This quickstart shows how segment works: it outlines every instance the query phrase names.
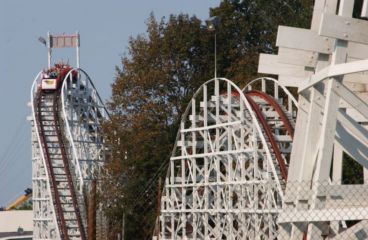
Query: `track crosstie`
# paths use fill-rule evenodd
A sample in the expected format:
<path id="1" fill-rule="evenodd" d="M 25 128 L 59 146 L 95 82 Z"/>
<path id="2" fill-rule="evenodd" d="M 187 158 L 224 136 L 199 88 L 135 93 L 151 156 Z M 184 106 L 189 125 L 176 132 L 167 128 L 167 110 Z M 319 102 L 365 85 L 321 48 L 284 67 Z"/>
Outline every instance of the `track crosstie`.
<path id="1" fill-rule="evenodd" d="M 60 233 L 60 238 L 65 240 L 74 239 L 86 239 L 84 229 L 76 195 L 72 176 L 68 159 L 68 155 L 60 122 L 59 111 L 60 100 L 59 102 L 60 91 L 49 93 L 39 92 L 36 98 L 35 98 L 37 109 L 36 108 L 37 117 L 36 121 L 39 127 L 39 133 L 41 140 L 42 149 L 44 153 L 47 171 L 50 178 L 50 183 L 52 202 L 55 209 L 57 223 Z"/>

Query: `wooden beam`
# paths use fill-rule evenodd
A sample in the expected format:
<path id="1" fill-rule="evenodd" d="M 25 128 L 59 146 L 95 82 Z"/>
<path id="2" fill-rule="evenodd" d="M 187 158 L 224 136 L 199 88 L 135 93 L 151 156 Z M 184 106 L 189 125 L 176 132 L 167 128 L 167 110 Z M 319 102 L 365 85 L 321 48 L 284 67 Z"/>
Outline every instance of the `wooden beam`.
<path id="1" fill-rule="evenodd" d="M 283 47 L 279 47 L 278 56 L 279 54 L 279 63 L 283 63 L 288 64 L 302 66 L 310 67 L 314 68 L 316 66 L 318 58 L 318 53 L 316 52 L 287 48 Z"/>
<path id="2" fill-rule="evenodd" d="M 279 75 L 278 80 L 281 85 L 289 87 L 298 87 L 298 88 L 306 83 L 307 79 L 305 78 L 295 77 L 293 76 Z"/>
<path id="3" fill-rule="evenodd" d="M 368 72 L 358 72 L 360 73 L 356 73 L 345 75 L 343 78 L 343 82 L 345 83 L 349 82 L 347 83 L 365 84 L 368 84 Z M 349 87 L 353 92 L 355 90 Z"/>
<path id="4" fill-rule="evenodd" d="M 319 82 L 324 80 L 328 78 L 335 77 L 348 74 L 363 72 L 368 71 L 368 59 L 366 60 L 354 61 L 354 62 L 339 64 L 333 65 L 322 70 L 313 75 L 310 80 L 306 85 L 302 86 L 299 92 L 303 91 L 311 87 Z"/>
<path id="5" fill-rule="evenodd" d="M 341 146 L 347 154 L 348 154 L 357 162 L 362 166 L 365 168 L 368 168 L 368 146 L 360 141 L 354 136 L 349 132 L 338 122 L 336 126 L 336 140 Z"/>
<path id="6" fill-rule="evenodd" d="M 277 55 L 264 54 L 260 54 L 258 70 L 259 73 L 261 73 L 279 75 L 293 76 L 295 77 L 304 78 L 308 77 L 313 73 L 311 72 L 305 71 L 305 70 L 304 66 L 300 66 L 281 63 L 279 61 L 279 56 Z"/>
<path id="7" fill-rule="evenodd" d="M 334 77 L 336 76 L 350 74 L 355 73 L 364 72 L 368 71 L 368 59 L 366 60 L 361 60 L 347 63 L 337 64 L 333 66 L 331 66 L 329 70 L 328 77 Z"/>
<path id="8" fill-rule="evenodd" d="M 296 49 L 315 52 L 328 54 L 332 53 L 333 39 L 328 38 L 319 36 L 317 32 L 312 31 L 308 29 L 295 28 L 293 27 L 279 26 L 277 35 L 276 46 L 281 47 Z"/>
<path id="9" fill-rule="evenodd" d="M 307 111 L 310 105 L 309 101 L 306 96 L 305 97 L 302 93 L 299 97 L 298 102 L 299 110 L 298 108 L 297 119 L 295 129 L 295 136 L 299 136 L 294 139 L 292 151 L 291 155 L 291 159 L 299 159 L 302 153 L 305 140 L 304 136 L 307 134 L 305 126 L 309 123 L 307 121 L 308 117 L 308 113 Z M 291 161 L 289 167 L 288 181 L 292 183 L 302 181 L 300 176 L 303 169 L 301 169 L 301 161 Z M 296 198 L 295 191 L 291 188 L 289 192 L 288 187 L 290 185 L 287 185 L 287 189 L 285 192 L 285 201 L 289 201 L 293 202 Z"/>
<path id="10" fill-rule="evenodd" d="M 315 56 L 317 53 L 332 54 L 334 47 L 334 41 L 332 38 L 328 38 L 321 36 L 314 32 L 306 29 L 301 29 L 289 27 L 281 26 L 279 28 L 276 45 L 279 47 L 279 55 L 283 57 L 279 61 L 283 63 L 293 64 L 292 62 L 293 60 L 295 65 L 303 65 L 311 67 L 315 65 Z M 357 60 L 368 59 L 368 45 L 363 44 L 354 42 L 350 42 L 348 46 L 348 58 Z M 294 57 L 291 55 L 294 54 L 301 58 Z M 290 38 L 291 35 L 294 38 Z"/>
<path id="11" fill-rule="evenodd" d="M 337 81 L 336 80 L 335 86 L 332 90 L 347 102 L 350 106 L 358 111 L 366 118 L 368 119 L 368 105 L 360 98 L 352 92 L 342 84 Z"/>
<path id="12" fill-rule="evenodd" d="M 309 52 L 309 54 L 320 53 L 331 54 L 334 48 L 334 41 L 332 38 L 328 38 L 321 36 L 314 32 L 306 29 L 302 29 L 294 28 L 290 27 L 280 26 L 278 32 L 276 45 L 279 47 L 279 53 L 282 48 L 285 49 L 293 49 L 295 50 Z M 354 42 L 350 42 L 348 46 L 348 57 L 359 60 L 368 59 L 368 45 L 363 44 Z M 291 35 L 294 38 L 290 38 Z M 311 63 L 307 65 L 306 66 L 311 65 Z"/>
<path id="13" fill-rule="evenodd" d="M 314 4 L 312 19 L 311 25 L 311 29 L 317 31 L 318 29 L 322 14 L 323 14 L 325 5 L 325 0 L 316 0 Z"/>
<path id="14" fill-rule="evenodd" d="M 364 0 L 362 8 L 361 17 L 368 18 L 368 0 Z"/>
<path id="15" fill-rule="evenodd" d="M 351 207 L 343 208 L 342 206 L 334 208 L 327 209 L 305 210 L 289 209 L 285 212 L 281 212 L 278 219 L 278 223 L 286 223 L 290 222 L 294 223 L 299 222 L 310 222 L 308 223 L 317 222 L 344 221 L 350 221 L 355 220 L 368 219 L 368 211 L 366 206 L 362 205 L 357 207 L 352 211 Z"/>
<path id="16" fill-rule="evenodd" d="M 346 109 L 347 114 L 352 117 L 355 121 L 360 122 L 368 122 L 366 118 L 356 110 L 351 108 L 347 108 L 349 109 Z"/>
<path id="17" fill-rule="evenodd" d="M 88 229 L 88 239 L 91 240 L 96 240 L 96 215 L 97 205 L 96 194 L 97 184 L 97 180 L 92 180 L 92 185 L 91 189 L 87 198 L 88 199 L 88 203 L 87 222 L 88 226 L 87 231 Z"/>
<path id="18" fill-rule="evenodd" d="M 317 32 L 320 24 L 322 14 L 325 12 L 331 13 L 334 14 L 336 13 L 337 5 L 338 0 L 316 0 L 314 4 L 312 20 L 311 27 L 312 30 Z"/>
<path id="19" fill-rule="evenodd" d="M 351 58 L 359 60 L 368 59 L 368 45 L 362 44 L 361 43 L 349 42 L 348 47 L 348 58 Z"/>
<path id="20" fill-rule="evenodd" d="M 346 113 L 340 109 L 338 113 L 337 118 L 340 123 L 344 129 L 346 129 L 350 132 L 357 138 L 359 139 L 359 141 L 368 146 L 368 130 L 361 125 L 356 122 L 357 121 L 347 113 Z"/>
<path id="21" fill-rule="evenodd" d="M 341 232 L 336 232 L 337 234 L 333 237 L 329 238 L 332 240 L 345 240 L 351 238 L 351 236 L 359 236 L 359 235 L 362 231 L 366 232 L 368 228 L 368 222 L 367 220 L 363 220 L 346 229 Z"/>
<path id="22" fill-rule="evenodd" d="M 368 22 L 363 20 L 356 19 L 347 17 L 338 16 L 330 14 L 323 14 L 322 18 L 321 25 L 319 32 L 319 35 L 326 37 L 333 38 L 365 44 L 368 44 L 368 31 L 364 31 L 363 29 L 368 29 Z"/>
<path id="23" fill-rule="evenodd" d="M 336 14 L 337 10 L 338 2 L 338 0 L 325 0 L 325 12 L 333 14 Z"/>
<path id="24" fill-rule="evenodd" d="M 334 146 L 333 153 L 333 157 L 332 176 L 332 180 L 334 184 L 341 184 L 342 178 L 342 174 L 343 168 L 342 170 L 343 164 L 343 149 L 339 144 L 335 143 Z"/>
<path id="25" fill-rule="evenodd" d="M 354 3 L 356 1 L 352 0 L 340 0 L 339 4 L 339 8 L 338 15 L 341 16 L 347 17 L 351 18 L 353 13 Z"/>

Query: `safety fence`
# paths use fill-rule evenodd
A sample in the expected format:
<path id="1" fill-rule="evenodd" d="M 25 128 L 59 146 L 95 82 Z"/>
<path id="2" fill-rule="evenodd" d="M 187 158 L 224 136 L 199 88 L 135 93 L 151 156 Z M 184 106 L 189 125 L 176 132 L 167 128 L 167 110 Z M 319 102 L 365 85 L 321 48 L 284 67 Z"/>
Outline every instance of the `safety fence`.
<path id="1" fill-rule="evenodd" d="M 302 240 L 327 239 L 368 239 L 368 187 L 357 175 L 354 180 L 315 182 L 289 182 L 283 186 L 283 194 L 278 194 L 274 181 L 263 183 L 255 181 L 234 186 L 230 184 L 221 196 L 213 196 L 202 203 L 194 202 L 193 195 L 197 196 L 205 191 L 211 191 L 215 188 L 225 188 L 221 184 L 215 185 L 194 187 L 193 191 L 184 193 L 186 205 L 178 201 L 177 216 L 169 212 L 161 212 L 160 222 L 165 224 L 161 224 L 160 234 L 153 239 L 270 239 L 298 239 Z M 221 205 L 215 205 L 218 197 L 222 198 Z M 202 206 L 197 209 L 192 206 Z"/>

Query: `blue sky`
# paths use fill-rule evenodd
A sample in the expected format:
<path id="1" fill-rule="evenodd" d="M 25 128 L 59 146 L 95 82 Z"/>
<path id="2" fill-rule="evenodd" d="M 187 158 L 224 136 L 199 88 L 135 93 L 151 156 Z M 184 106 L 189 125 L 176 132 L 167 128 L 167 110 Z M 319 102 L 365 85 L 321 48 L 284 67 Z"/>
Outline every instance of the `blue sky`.
<path id="1" fill-rule="evenodd" d="M 115 75 L 115 66 L 119 65 L 121 56 L 126 52 L 129 37 L 146 32 L 145 22 L 151 12 L 158 18 L 172 14 L 185 13 L 195 15 L 203 20 L 208 17 L 210 7 L 216 7 L 221 0 L 133 0 L 129 1 L 123 0 L 92 1 L 82 0 L 75 1 L 69 0 L 60 1 L 44 0 L 1 0 L 0 5 L 0 107 L 1 111 L 0 134 L 0 206 L 5 205 L 23 193 L 24 188 L 31 187 L 31 150 L 30 125 L 26 120 L 26 116 L 30 115 L 30 110 L 27 106 L 29 98 L 32 81 L 36 74 L 47 65 L 47 54 L 45 48 L 37 40 L 40 35 L 45 37 L 48 30 L 52 33 L 73 33 L 78 30 L 81 35 L 81 66 L 91 76 L 103 99 L 109 99 L 111 91 L 110 87 Z M 75 58 L 72 54 L 70 59 Z"/>

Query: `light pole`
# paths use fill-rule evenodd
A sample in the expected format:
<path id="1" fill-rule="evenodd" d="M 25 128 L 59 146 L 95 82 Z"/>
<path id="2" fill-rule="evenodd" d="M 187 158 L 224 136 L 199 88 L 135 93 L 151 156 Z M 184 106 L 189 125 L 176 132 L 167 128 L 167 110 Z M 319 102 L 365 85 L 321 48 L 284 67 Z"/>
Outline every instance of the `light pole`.
<path id="1" fill-rule="evenodd" d="M 216 31 L 218 27 L 220 22 L 218 17 L 215 16 L 210 18 L 205 21 L 207 26 L 208 31 L 213 32 L 214 32 L 214 60 L 215 68 L 214 72 L 215 80 L 217 77 L 217 35 Z"/>
<path id="2" fill-rule="evenodd" d="M 52 67 L 51 66 L 51 50 L 49 46 L 49 42 L 44 38 L 43 37 L 39 37 L 38 40 L 41 43 L 48 49 L 48 68 Z M 48 32 L 48 40 L 50 39 L 49 34 Z"/>

